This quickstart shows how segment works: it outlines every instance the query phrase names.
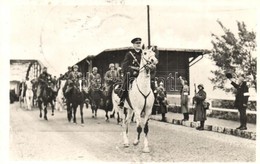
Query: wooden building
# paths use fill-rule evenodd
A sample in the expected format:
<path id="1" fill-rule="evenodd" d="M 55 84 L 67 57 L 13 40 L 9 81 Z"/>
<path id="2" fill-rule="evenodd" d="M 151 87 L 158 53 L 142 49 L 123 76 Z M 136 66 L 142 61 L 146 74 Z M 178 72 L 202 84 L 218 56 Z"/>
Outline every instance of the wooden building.
<path id="1" fill-rule="evenodd" d="M 189 84 L 190 81 L 189 76 L 189 70 L 190 66 L 194 64 L 202 58 L 204 57 L 202 56 L 211 52 L 209 50 L 201 49 L 178 49 L 162 48 L 158 48 L 159 52 L 159 62 L 157 65 L 157 71 L 156 76 L 159 82 L 163 82 L 165 86 L 168 93 L 173 94 L 179 94 L 181 88 L 181 84 L 177 78 L 178 74 L 179 74 L 186 78 Z M 105 73 L 109 68 L 108 67 L 110 63 L 114 63 L 116 66 L 121 66 L 121 64 L 127 51 L 131 50 L 131 47 L 123 47 L 125 48 L 108 49 L 103 51 L 95 56 L 89 56 L 77 63 L 76 63 L 79 67 L 79 71 L 86 77 L 87 72 L 91 72 L 93 67 L 97 67 L 100 74 L 103 78 Z"/>

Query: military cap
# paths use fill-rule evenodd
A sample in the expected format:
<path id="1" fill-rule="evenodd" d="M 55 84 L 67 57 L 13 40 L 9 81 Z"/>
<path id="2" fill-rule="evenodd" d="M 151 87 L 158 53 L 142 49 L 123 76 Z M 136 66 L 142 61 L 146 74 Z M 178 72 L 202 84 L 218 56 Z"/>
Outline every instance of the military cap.
<path id="1" fill-rule="evenodd" d="M 71 69 L 71 66 L 68 66 L 68 69 Z"/>
<path id="2" fill-rule="evenodd" d="M 97 67 L 93 67 L 93 71 L 96 70 L 97 71 L 98 70 Z"/>
<path id="3" fill-rule="evenodd" d="M 47 69 L 47 67 L 43 67 L 43 69 Z"/>
<path id="4" fill-rule="evenodd" d="M 204 85 L 203 84 L 199 84 L 198 87 L 200 87 L 201 86 L 204 90 Z"/>
<path id="5" fill-rule="evenodd" d="M 112 63 L 110 63 L 109 66 L 109 68 L 116 66 Z"/>
<path id="6" fill-rule="evenodd" d="M 73 68 L 78 68 L 78 65 L 74 65 Z"/>
<path id="7" fill-rule="evenodd" d="M 143 40 L 141 38 L 137 37 L 133 39 L 132 38 L 131 43 L 133 43 L 133 44 L 137 42 L 141 42 Z"/>

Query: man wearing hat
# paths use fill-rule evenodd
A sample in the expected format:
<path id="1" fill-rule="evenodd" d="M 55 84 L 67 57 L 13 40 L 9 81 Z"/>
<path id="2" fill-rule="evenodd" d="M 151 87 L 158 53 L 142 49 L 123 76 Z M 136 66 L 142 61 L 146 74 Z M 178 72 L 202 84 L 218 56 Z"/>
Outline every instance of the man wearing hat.
<path id="1" fill-rule="evenodd" d="M 115 70 L 115 65 L 112 63 L 109 64 L 109 69 L 105 74 L 104 78 L 106 87 L 107 87 L 109 91 L 109 95 L 111 95 L 112 91 L 112 87 L 114 83 L 115 84 L 116 83 L 119 76 L 118 72 Z"/>
<path id="2" fill-rule="evenodd" d="M 124 106 L 124 102 L 126 98 L 128 95 L 128 89 L 127 87 L 129 83 L 129 79 L 134 78 L 132 77 L 137 77 L 139 73 L 139 69 L 141 57 L 142 52 L 141 47 L 141 43 L 142 39 L 138 37 L 133 39 L 132 38 L 131 42 L 133 45 L 133 49 L 127 52 L 124 59 L 122 63 L 122 69 L 124 76 L 123 84 L 121 88 L 121 90 L 119 94 L 120 100 L 120 102 L 118 106 L 122 107 Z"/>
<path id="3" fill-rule="evenodd" d="M 94 89 L 100 89 L 101 85 L 101 77 L 99 73 L 98 74 L 98 69 L 97 67 L 93 67 L 92 72 L 89 77 L 90 85 L 90 91 Z"/>
<path id="4" fill-rule="evenodd" d="M 247 117 L 246 112 L 248 100 L 249 96 L 248 87 L 246 83 L 245 78 L 243 75 L 238 76 L 238 84 L 235 83 L 231 75 L 226 75 L 229 80 L 230 80 L 232 85 L 237 89 L 234 106 L 237 108 L 240 114 L 240 125 L 237 129 L 243 130 L 247 130 Z"/>
<path id="5" fill-rule="evenodd" d="M 204 109 L 203 102 L 205 101 L 207 93 L 206 95 L 206 92 L 204 90 L 204 86 L 203 84 L 199 84 L 198 87 L 199 91 L 197 92 L 193 98 L 193 99 L 196 103 L 195 102 L 194 118 L 195 123 L 196 121 L 200 121 L 200 126 L 195 129 L 199 130 L 204 130 L 204 126 L 206 118 L 206 110 Z"/>
<path id="6" fill-rule="evenodd" d="M 69 66 L 68 67 L 68 71 L 64 74 L 64 77 L 67 81 L 68 80 L 70 72 L 72 72 L 72 68 Z"/>
<path id="7" fill-rule="evenodd" d="M 37 93 L 37 97 L 39 101 L 40 96 L 41 98 L 43 87 L 47 85 L 48 85 L 48 81 L 52 81 L 51 76 L 47 71 L 47 67 L 45 67 L 44 66 L 43 71 L 39 76 L 38 79 L 39 85 L 38 83 Z"/>
<path id="8" fill-rule="evenodd" d="M 82 73 L 80 72 L 78 72 L 78 66 L 76 65 L 73 66 L 73 71 L 69 73 L 68 78 L 67 84 L 68 86 L 65 92 L 66 95 L 69 91 L 70 91 L 73 86 L 73 85 L 77 87 L 78 89 L 79 87 L 79 81 L 82 77 Z"/>
<path id="9" fill-rule="evenodd" d="M 166 122 L 166 118 L 165 115 L 167 112 L 167 95 L 166 91 L 164 87 L 164 83 L 162 81 L 159 83 L 159 87 L 157 87 L 157 97 L 156 97 L 160 107 L 160 111 L 162 115 L 162 117 L 161 121 Z"/>

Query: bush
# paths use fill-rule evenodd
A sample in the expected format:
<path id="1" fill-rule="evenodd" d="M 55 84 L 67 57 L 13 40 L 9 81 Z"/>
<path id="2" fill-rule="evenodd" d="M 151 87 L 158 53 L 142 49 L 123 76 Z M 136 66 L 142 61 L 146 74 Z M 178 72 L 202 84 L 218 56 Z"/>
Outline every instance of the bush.
<path id="1" fill-rule="evenodd" d="M 237 109 L 235 108 L 234 107 L 234 100 L 227 100 L 216 99 L 212 100 L 211 108 L 212 107 L 218 108 L 233 109 Z M 256 101 L 249 101 L 248 103 L 248 107 L 247 109 L 249 110 L 256 111 Z"/>

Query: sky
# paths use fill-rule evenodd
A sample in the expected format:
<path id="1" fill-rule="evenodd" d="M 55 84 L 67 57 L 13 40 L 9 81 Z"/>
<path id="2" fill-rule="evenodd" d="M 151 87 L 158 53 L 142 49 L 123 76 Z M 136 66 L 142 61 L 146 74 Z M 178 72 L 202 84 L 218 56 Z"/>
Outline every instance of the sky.
<path id="1" fill-rule="evenodd" d="M 4 24 L 9 31 L 5 33 L 9 41 L 9 55 L 10 59 L 35 59 L 39 60 L 47 67 L 50 73 L 57 76 L 66 71 L 68 66 L 76 63 L 89 55 L 95 55 L 106 49 L 131 46 L 131 39 L 138 36 L 143 38 L 143 43 L 147 44 L 147 2 L 149 2 L 150 10 L 151 44 L 164 48 L 206 49 L 211 49 L 211 33 L 219 35 L 224 34 L 217 22 L 218 19 L 228 28 L 234 32 L 238 31 L 236 21 L 244 21 L 248 29 L 256 31 L 257 15 L 257 1 L 233 0 L 208 1 L 202 0 L 184 1 L 144 1 L 102 0 L 93 2 L 80 0 L 68 1 L 49 0 L 49 1 L 26 0 L 24 1 L 7 1 L 2 8 L 2 19 L 4 16 Z M 191 67 L 191 77 L 192 83 L 199 83 L 208 79 L 210 75 L 210 70 L 214 68 L 214 64 L 206 56 L 199 62 Z M 213 84 L 209 84 L 207 89 L 212 89 Z"/>

